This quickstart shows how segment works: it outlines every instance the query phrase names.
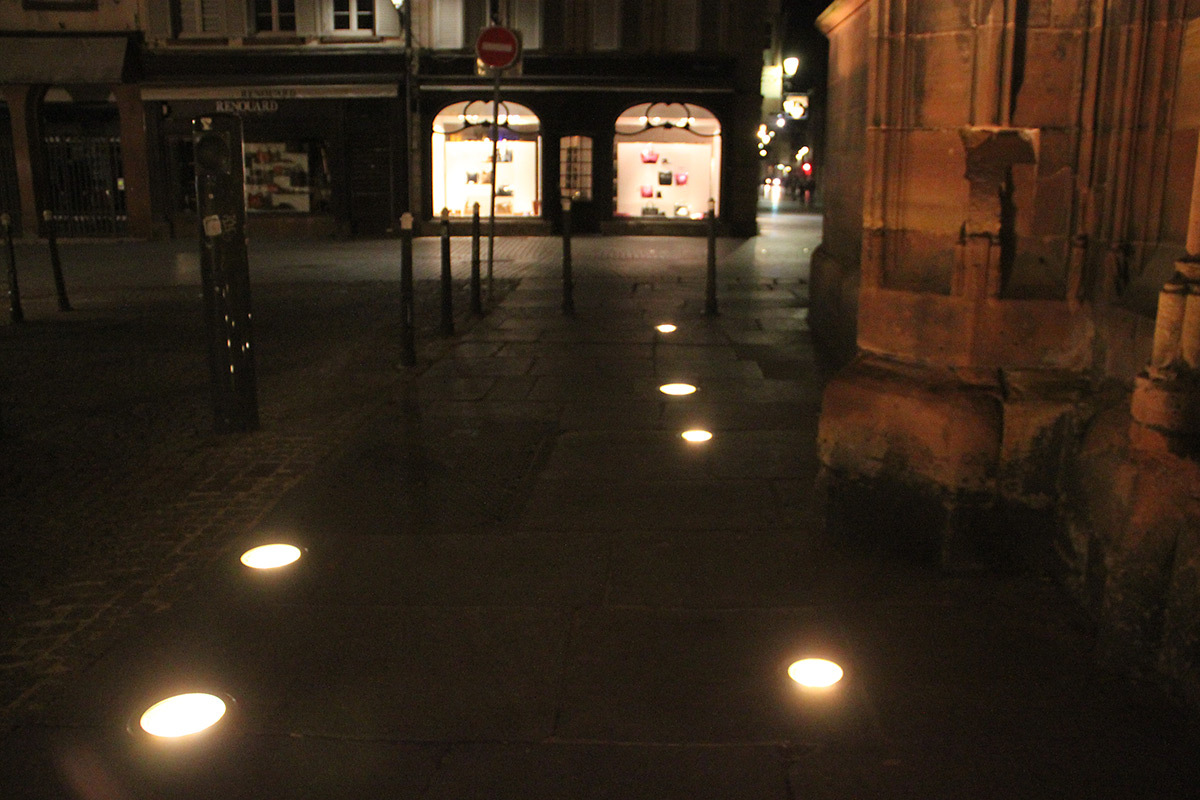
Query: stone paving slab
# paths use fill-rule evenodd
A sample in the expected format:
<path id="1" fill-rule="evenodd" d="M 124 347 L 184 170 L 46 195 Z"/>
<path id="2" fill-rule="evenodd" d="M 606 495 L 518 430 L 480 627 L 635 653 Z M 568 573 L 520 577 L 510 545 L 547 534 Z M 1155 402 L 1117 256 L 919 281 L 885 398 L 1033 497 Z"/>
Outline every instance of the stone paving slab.
<path id="1" fill-rule="evenodd" d="M 1048 584 L 1017 576 L 946 575 L 863 548 L 825 529 L 813 479 L 821 377 L 804 324 L 805 286 L 793 259 L 820 234 L 805 218 L 768 221 L 788 242 L 727 243 L 721 291 L 740 296 L 720 317 L 704 318 L 698 242 L 590 241 L 593 294 L 576 319 L 562 318 L 554 302 L 555 241 L 525 240 L 501 244 L 500 273 L 534 291 L 451 338 L 422 335 L 417 369 L 397 370 L 395 328 L 357 325 L 395 317 L 389 285 L 338 283 L 391 253 L 386 246 L 316 248 L 298 263 L 331 266 L 320 293 L 286 283 L 287 264 L 268 265 L 266 331 L 298 335 L 270 346 L 268 426 L 257 434 L 223 439 L 175 425 L 203 417 L 203 400 L 182 389 L 174 402 L 141 402 L 128 456 L 107 462 L 101 446 L 124 438 L 99 436 L 129 407 L 103 404 L 130 387 L 104 371 L 130 362 L 93 350 L 102 379 L 69 424 L 53 424 L 71 405 L 46 406 L 44 434 L 59 443 L 88 432 L 93 454 L 73 467 L 88 476 L 78 504 L 41 507 L 38 525 L 91 522 L 94 548 L 70 551 L 79 568 L 31 594 L 0 676 L 31 670 L 0 738 L 0 796 L 41 798 L 103 793 L 116 797 L 714 797 L 729 798 L 1138 796 L 1187 797 L 1195 782 L 1196 723 L 1155 686 L 1100 672 L 1090 661 L 1087 630 Z M 183 748 L 153 744 L 129 730 L 129 721 L 162 691 L 209 686 L 234 700 L 228 720 Z M 253 576 L 236 561 L 243 546 L 285 536 L 305 548 L 301 562 L 280 573 Z M 836 658 L 847 676 L 832 693 L 805 692 L 787 679 L 785 667 L 802 654 Z M 694 347 L 693 372 L 707 372 L 696 397 L 664 398 L 651 376 L 669 370 L 681 347 Z M 717 435 L 704 449 L 682 449 L 677 432 L 700 421 Z M 337 309 L 326 338 L 313 296 Z M 668 338 L 651 330 L 668 311 L 682 328 Z M 187 259 L 149 270 L 184 279 Z M 119 294 L 83 293 L 102 312 Z M 61 480 L 57 469 L 43 461 L 37 477 Z M 106 467 L 142 463 L 134 478 Z M 24 480 L 22 498 L 38 497 L 36 481 Z M 130 479 L 146 490 L 116 496 Z M 150 356 L 132 364 L 184 363 Z"/>

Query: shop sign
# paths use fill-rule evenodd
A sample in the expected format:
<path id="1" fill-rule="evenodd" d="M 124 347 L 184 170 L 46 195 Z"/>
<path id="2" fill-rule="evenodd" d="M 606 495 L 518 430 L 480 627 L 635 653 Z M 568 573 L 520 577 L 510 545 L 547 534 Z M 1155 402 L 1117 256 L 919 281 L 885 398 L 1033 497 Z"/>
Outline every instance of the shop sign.
<path id="1" fill-rule="evenodd" d="M 275 113 L 279 111 L 279 102 L 275 100 L 217 100 L 214 107 L 217 112 L 241 114 L 258 114 Z"/>

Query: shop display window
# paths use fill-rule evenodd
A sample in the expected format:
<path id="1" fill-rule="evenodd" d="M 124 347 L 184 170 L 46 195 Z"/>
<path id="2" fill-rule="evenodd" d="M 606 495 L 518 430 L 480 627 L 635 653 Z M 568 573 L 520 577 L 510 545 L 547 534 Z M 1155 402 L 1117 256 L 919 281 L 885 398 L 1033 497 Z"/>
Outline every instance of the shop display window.
<path id="1" fill-rule="evenodd" d="M 528 108 L 512 103 L 502 103 L 496 142 L 492 140 L 492 105 L 489 100 L 457 103 L 444 109 L 435 117 L 432 144 L 433 209 L 436 215 L 444 207 L 454 216 L 470 216 L 476 202 L 485 216 L 489 212 L 493 185 L 495 189 L 497 216 L 538 216 L 541 212 L 541 152 L 540 121 Z M 493 148 L 495 152 L 495 170 L 493 175 Z"/>
<path id="2" fill-rule="evenodd" d="M 328 212 L 330 203 L 330 180 L 324 144 L 320 142 L 246 142 L 244 146 L 245 168 L 245 190 L 247 209 L 253 213 L 280 212 L 308 213 Z"/>
<path id="3" fill-rule="evenodd" d="M 702 219 L 707 210 L 709 198 L 719 201 L 721 142 L 719 121 L 705 109 L 683 104 L 652 103 L 631 107 L 620 115 L 615 128 L 614 177 L 615 212 L 617 216 L 663 219 Z"/>

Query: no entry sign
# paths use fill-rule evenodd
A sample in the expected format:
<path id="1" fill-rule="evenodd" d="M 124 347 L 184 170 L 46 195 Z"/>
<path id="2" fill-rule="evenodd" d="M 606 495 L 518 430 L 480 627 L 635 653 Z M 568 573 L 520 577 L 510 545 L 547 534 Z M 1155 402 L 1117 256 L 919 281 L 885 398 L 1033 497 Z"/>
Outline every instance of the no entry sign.
<path id="1" fill-rule="evenodd" d="M 520 41 L 516 31 L 500 26 L 490 26 L 481 31 L 476 42 L 476 52 L 478 60 L 487 67 L 497 70 L 502 70 L 510 67 L 518 60 L 520 53 Z"/>

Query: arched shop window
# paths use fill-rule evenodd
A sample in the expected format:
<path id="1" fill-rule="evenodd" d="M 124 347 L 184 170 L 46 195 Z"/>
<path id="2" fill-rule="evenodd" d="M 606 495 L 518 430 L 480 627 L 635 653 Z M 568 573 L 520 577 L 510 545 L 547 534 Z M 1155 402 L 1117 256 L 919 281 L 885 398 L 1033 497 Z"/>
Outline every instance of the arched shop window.
<path id="1" fill-rule="evenodd" d="M 721 152 L 720 123 L 711 112 L 699 106 L 681 103 L 644 103 L 627 108 L 618 118 L 615 127 L 615 173 L 614 182 L 615 212 L 617 216 L 670 219 L 699 219 L 704 216 L 710 197 L 719 203 Z"/>
<path id="2" fill-rule="evenodd" d="M 479 202 L 483 215 L 489 211 L 493 181 L 493 104 L 491 100 L 475 100 L 455 103 L 445 108 L 434 117 L 432 140 L 433 209 L 436 214 L 446 207 L 453 216 L 471 215 L 473 203 Z M 528 107 L 508 101 L 499 104 L 495 166 L 496 216 L 538 216 L 541 212 L 541 149 L 540 120 Z"/>

